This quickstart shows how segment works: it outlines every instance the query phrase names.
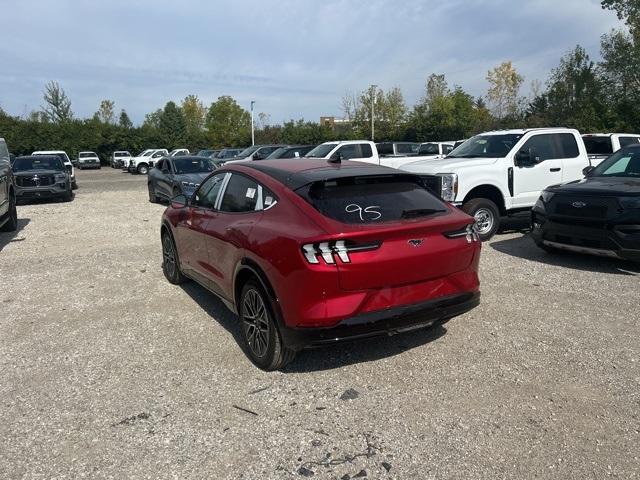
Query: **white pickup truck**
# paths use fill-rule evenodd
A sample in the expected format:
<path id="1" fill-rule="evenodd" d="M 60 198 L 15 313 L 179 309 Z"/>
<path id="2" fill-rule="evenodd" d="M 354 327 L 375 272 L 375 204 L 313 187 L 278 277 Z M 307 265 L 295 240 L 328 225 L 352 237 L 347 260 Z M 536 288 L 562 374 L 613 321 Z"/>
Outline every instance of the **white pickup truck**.
<path id="1" fill-rule="evenodd" d="M 130 159 L 127 168 L 130 173 L 136 173 L 146 175 L 155 162 L 160 158 L 168 155 L 168 150 L 164 149 L 149 149 L 144 151 L 137 156 Z"/>
<path id="2" fill-rule="evenodd" d="M 483 240 L 491 238 L 499 228 L 501 217 L 531 209 L 544 189 L 549 186 L 583 178 L 583 169 L 590 165 L 585 146 L 578 130 L 563 128 L 511 130 L 488 132 L 472 138 L 456 149 L 447 158 L 415 162 L 402 166 L 400 169 L 422 175 L 426 184 L 444 200 L 459 206 L 467 213 L 475 218 L 477 231 Z"/>
<path id="3" fill-rule="evenodd" d="M 590 161 L 592 166 L 596 166 L 609 156 L 624 147 L 634 144 L 640 143 L 640 135 L 634 134 L 607 133 L 609 134 L 586 134 L 582 136 Z"/>
<path id="4" fill-rule="evenodd" d="M 326 142 L 318 146 L 305 155 L 305 157 L 316 158 L 337 159 L 358 161 L 396 168 L 403 166 L 403 165 L 424 160 L 432 160 L 437 157 L 431 154 L 427 155 L 389 156 L 380 155 L 376 146 L 372 141 L 354 140 L 352 141 L 334 141 Z"/>

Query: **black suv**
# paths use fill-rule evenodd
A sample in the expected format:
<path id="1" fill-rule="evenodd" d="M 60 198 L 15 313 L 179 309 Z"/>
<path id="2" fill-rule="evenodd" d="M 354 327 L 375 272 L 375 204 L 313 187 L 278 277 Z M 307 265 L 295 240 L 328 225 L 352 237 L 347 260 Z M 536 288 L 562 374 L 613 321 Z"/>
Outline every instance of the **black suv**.
<path id="1" fill-rule="evenodd" d="M 640 261 L 640 145 L 633 145 L 620 150 L 596 167 L 588 167 L 584 168 L 585 179 L 547 188 L 542 193 L 532 212 L 532 236 L 538 246 L 548 251 L 565 250 L 623 259 Z"/>
<path id="2" fill-rule="evenodd" d="M 0 231 L 15 231 L 18 225 L 17 216 L 16 199 L 9 153 L 4 139 L 0 138 Z"/>
<path id="3" fill-rule="evenodd" d="M 72 189 L 70 176 L 61 159 L 55 155 L 38 155 L 36 156 L 27 156 L 17 157 L 13 164 L 13 170 L 15 181 L 16 199 L 49 198 L 60 198 L 66 201 L 72 200 Z"/>

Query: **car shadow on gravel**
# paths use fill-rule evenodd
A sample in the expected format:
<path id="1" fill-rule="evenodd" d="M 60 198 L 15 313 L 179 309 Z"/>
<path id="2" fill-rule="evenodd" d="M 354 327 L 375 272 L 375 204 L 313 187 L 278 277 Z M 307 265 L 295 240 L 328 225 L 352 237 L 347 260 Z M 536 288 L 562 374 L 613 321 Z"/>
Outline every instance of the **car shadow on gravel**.
<path id="1" fill-rule="evenodd" d="M 519 258 L 560 267 L 599 273 L 626 275 L 640 275 L 640 264 L 625 261 L 569 252 L 548 253 L 536 246 L 529 234 L 524 236 L 502 240 L 492 241 L 488 245 L 496 251 Z"/>
<path id="2" fill-rule="evenodd" d="M 382 336 L 306 350 L 299 353 L 294 361 L 283 370 L 284 373 L 300 373 L 335 369 L 348 365 L 378 360 L 394 356 L 436 340 L 446 334 L 447 330 L 441 324 L 433 327 L 421 329 L 392 336 Z M 237 316 L 230 311 L 217 297 L 195 282 L 189 282 L 180 286 L 204 311 L 230 333 L 238 345 L 240 352 L 242 349 L 240 323 Z"/>
<path id="3" fill-rule="evenodd" d="M 384 335 L 356 341 L 343 343 L 304 350 L 297 355 L 296 359 L 283 370 L 284 373 L 308 373 L 335 369 L 354 364 L 359 364 L 389 358 L 437 340 L 447 334 L 447 329 L 442 325 L 436 325 L 429 328 L 424 328 L 391 336 Z"/>
<path id="4" fill-rule="evenodd" d="M 231 312 L 218 297 L 194 281 L 190 281 L 179 286 L 205 311 L 205 312 L 229 332 L 233 337 L 240 347 L 241 345 L 241 337 L 240 324 L 237 315 Z"/>
<path id="5" fill-rule="evenodd" d="M 0 253 L 9 243 L 26 240 L 25 238 L 19 235 L 22 230 L 32 221 L 28 218 L 18 218 L 18 222 L 17 229 L 12 232 L 0 232 Z"/>

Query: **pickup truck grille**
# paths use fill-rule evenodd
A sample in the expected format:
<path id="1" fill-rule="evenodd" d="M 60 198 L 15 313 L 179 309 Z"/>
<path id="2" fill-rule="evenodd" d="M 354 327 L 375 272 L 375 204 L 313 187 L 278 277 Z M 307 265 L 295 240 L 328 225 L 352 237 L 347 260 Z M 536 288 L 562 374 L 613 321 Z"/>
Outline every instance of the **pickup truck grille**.
<path id="1" fill-rule="evenodd" d="M 53 175 L 35 175 L 31 176 L 16 176 L 16 185 L 23 187 L 32 187 L 47 186 L 55 184 L 55 179 Z"/>

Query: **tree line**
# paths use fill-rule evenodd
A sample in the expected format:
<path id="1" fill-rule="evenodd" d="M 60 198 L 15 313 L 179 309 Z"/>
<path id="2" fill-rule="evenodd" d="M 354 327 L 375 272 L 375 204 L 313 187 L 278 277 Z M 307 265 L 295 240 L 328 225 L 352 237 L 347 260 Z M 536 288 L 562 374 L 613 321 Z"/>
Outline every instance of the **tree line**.
<path id="1" fill-rule="evenodd" d="M 520 95 L 525 79 L 508 60 L 488 71 L 486 78 L 489 88 L 484 96 L 473 97 L 459 85 L 450 85 L 444 74 L 432 74 L 427 78 L 423 95 L 412 107 L 408 106 L 399 87 L 384 90 L 377 87 L 364 88 L 361 92 L 344 94 L 339 104 L 345 121 L 331 125 L 300 119 L 271 125 L 268 114 L 260 113 L 256 119 L 256 143 L 316 144 L 329 140 L 370 138 L 372 112 L 375 126 L 375 140 L 426 141 L 459 140 L 490 129 L 554 126 L 574 127 L 583 132 L 603 131 L 640 132 L 640 109 L 636 108 L 640 99 L 640 0 L 604 0 L 601 7 L 614 11 L 626 26 L 601 36 L 600 60 L 594 61 L 580 44 L 565 54 L 544 83 L 537 80 L 530 82 L 530 93 L 527 97 Z M 92 118 L 81 119 L 74 117 L 71 99 L 57 82 L 51 81 L 44 87 L 42 107 L 24 118 L 9 115 L 0 108 L 0 135 L 4 137 L 13 153 L 25 154 L 38 149 L 62 149 L 73 155 L 82 150 L 94 150 L 105 160 L 113 150 L 128 150 L 134 153 L 152 147 L 171 149 L 185 147 L 195 150 L 201 148 L 242 147 L 251 143 L 251 115 L 230 96 L 221 96 L 207 107 L 196 95 L 189 95 L 179 102 L 169 101 L 163 108 L 147 114 L 141 125 L 135 127 L 124 109 L 117 111 L 113 100 L 103 100 Z"/>

